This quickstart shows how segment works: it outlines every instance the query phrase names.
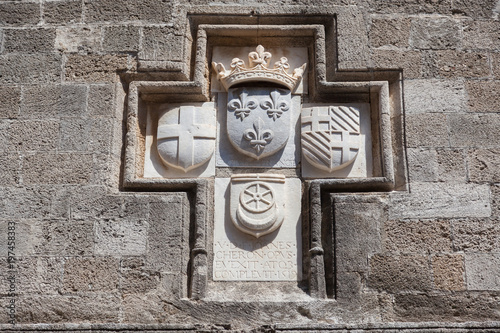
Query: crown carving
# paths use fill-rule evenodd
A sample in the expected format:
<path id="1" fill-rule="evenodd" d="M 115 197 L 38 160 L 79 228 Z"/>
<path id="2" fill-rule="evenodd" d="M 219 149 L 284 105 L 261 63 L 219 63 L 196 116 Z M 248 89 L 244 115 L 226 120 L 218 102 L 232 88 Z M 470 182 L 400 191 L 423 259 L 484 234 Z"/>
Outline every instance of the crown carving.
<path id="1" fill-rule="evenodd" d="M 290 66 L 286 57 L 281 57 L 281 59 L 275 63 L 273 68 L 269 68 L 269 64 L 273 55 L 266 51 L 262 45 L 258 45 L 256 49 L 248 54 L 249 62 L 249 66 L 247 67 L 244 60 L 235 57 L 230 64 L 230 70 L 226 70 L 223 64 L 212 62 L 212 65 L 217 74 L 217 78 L 222 84 L 226 90 L 237 84 L 247 82 L 263 81 L 276 83 L 287 87 L 293 92 L 301 80 L 306 67 L 306 63 L 299 67 L 293 70 L 292 74 L 287 73 Z"/>

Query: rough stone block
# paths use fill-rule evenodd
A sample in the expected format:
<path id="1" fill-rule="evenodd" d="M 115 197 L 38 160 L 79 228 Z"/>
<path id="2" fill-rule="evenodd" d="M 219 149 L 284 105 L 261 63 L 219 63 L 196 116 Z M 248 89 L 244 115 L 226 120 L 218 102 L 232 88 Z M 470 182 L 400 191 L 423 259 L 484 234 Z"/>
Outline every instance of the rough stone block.
<path id="1" fill-rule="evenodd" d="M 453 243 L 454 247 L 457 251 L 474 252 L 500 252 L 500 225 L 498 219 L 492 220 L 493 221 L 476 219 L 468 220 L 462 219 L 452 222 L 453 234 Z"/>
<path id="2" fill-rule="evenodd" d="M 455 294 L 447 294 L 441 295 L 430 295 L 422 294 L 418 295 L 404 294 L 396 295 L 394 301 L 395 312 L 396 316 L 395 320 L 420 322 L 425 321 L 484 321 L 499 320 L 500 316 L 498 309 L 499 296 L 491 295 L 482 293 L 476 294 L 465 294 L 461 293 Z"/>
<path id="3" fill-rule="evenodd" d="M 9 146 L 9 128 L 12 122 L 8 120 L 6 120 L 0 119 L 0 150 L 1 152 L 5 152 L 11 150 L 13 149 Z"/>
<path id="4" fill-rule="evenodd" d="M 14 151 L 14 150 L 21 151 L 41 151 L 54 150 L 57 146 L 59 127 L 59 123 L 56 121 L 45 121 L 28 120 L 24 121 L 16 121 L 11 124 L 9 130 L 8 129 L 9 150 Z"/>
<path id="5" fill-rule="evenodd" d="M 93 323 L 115 323 L 119 322 L 121 299 L 117 294 L 103 293 L 89 293 L 85 294 L 67 296 L 59 295 L 28 295 L 18 298 L 17 317 L 19 323 L 76 323 L 80 322 Z"/>
<path id="6" fill-rule="evenodd" d="M 338 68 L 342 70 L 367 68 L 369 60 L 369 48 L 368 33 L 363 13 L 358 6 L 347 6 L 342 14 L 337 16 L 336 23 L 338 28 L 337 39 L 337 44 L 338 50 L 337 57 L 337 61 Z M 278 9 L 278 12 L 282 11 Z"/>
<path id="7" fill-rule="evenodd" d="M 132 294 L 125 294 L 123 297 L 123 319 L 125 323 L 135 323 L 139 322 L 144 323 L 150 323 L 167 322 L 172 320 L 172 318 L 181 316 L 186 317 L 182 309 L 177 307 L 171 302 L 165 302 L 164 299 L 168 297 L 168 295 L 164 296 L 157 293 L 143 294 L 139 293 L 139 294 L 134 293 Z"/>
<path id="8" fill-rule="evenodd" d="M 82 2 L 79 0 L 57 0 L 53 1 L 45 1 L 43 4 L 43 20 L 47 23 L 53 23 L 57 24 L 66 23 L 80 23 L 82 19 Z"/>
<path id="9" fill-rule="evenodd" d="M 492 216 L 500 217 L 500 185 L 498 184 L 491 186 L 492 204 Z"/>
<path id="10" fill-rule="evenodd" d="M 91 125 L 89 119 L 73 118 L 62 118 L 60 124 L 60 134 L 59 151 L 87 151 L 88 149 L 91 138 L 90 129 Z"/>
<path id="11" fill-rule="evenodd" d="M 410 181 L 417 181 L 421 182 L 428 181 L 437 181 L 437 154 L 434 149 L 422 148 L 407 148 L 408 169 L 409 177 Z"/>
<path id="12" fill-rule="evenodd" d="M 368 9 L 373 12 L 386 14 L 389 13 L 401 13 L 414 14 L 431 13 L 450 14 L 451 0 L 438 1 L 438 2 L 430 0 L 416 0 L 411 2 L 404 0 L 382 0 L 380 1 L 370 2 Z"/>
<path id="13" fill-rule="evenodd" d="M 500 53 L 490 53 L 490 57 L 492 65 L 492 72 L 496 79 L 500 79 Z"/>
<path id="14" fill-rule="evenodd" d="M 73 185 L 66 185 L 62 186 L 59 186 L 55 189 L 51 199 L 51 206 L 50 217 L 58 219 L 69 219 L 71 216 L 71 212 L 75 210 L 75 207 L 84 202 L 90 202 L 98 198 L 105 196 L 106 191 L 103 186 L 97 186 L 93 185 L 89 186 Z"/>
<path id="15" fill-rule="evenodd" d="M 179 61 L 183 60 L 184 40 L 184 36 L 178 36 L 174 34 L 174 28 L 170 27 L 143 27 L 143 36 L 142 47 L 139 56 L 140 59 L 153 60 L 160 60 Z"/>
<path id="16" fill-rule="evenodd" d="M 500 253 L 467 253 L 465 256 L 465 262 L 467 281 L 467 290 L 496 291 L 500 291 Z"/>
<path id="17" fill-rule="evenodd" d="M 472 21 L 463 21 L 463 47 L 466 49 L 476 50 L 480 49 L 491 50 L 496 50 L 500 48 L 498 41 L 500 38 L 500 25 L 498 21 L 470 20 Z"/>
<path id="18" fill-rule="evenodd" d="M 466 86 L 469 98 L 469 106 L 471 111 L 480 112 L 500 112 L 500 81 L 467 81 Z"/>
<path id="19" fill-rule="evenodd" d="M 186 215 L 183 199 L 179 196 L 169 197 L 166 202 L 154 202 L 150 203 L 147 258 L 146 267 L 160 271 L 177 272 L 181 269 L 183 261 L 186 259 L 184 254 L 189 251 L 189 245 L 184 240 L 189 231 L 188 217 Z"/>
<path id="20" fill-rule="evenodd" d="M 20 220 L 9 219 L 0 221 L 0 257 L 7 257 L 8 253 L 8 247 L 9 243 L 8 236 L 8 231 L 15 232 L 15 238 L 14 242 L 15 248 L 15 254 L 18 256 L 28 256 L 33 254 L 33 247 L 31 227 L 32 220 Z M 15 223 L 13 227 L 11 224 Z"/>
<path id="21" fill-rule="evenodd" d="M 405 78 L 419 78 L 422 74 L 422 57 L 420 52 L 414 51 L 403 51 L 395 50 L 377 49 L 373 50 L 372 59 L 372 68 L 379 69 L 402 69 Z"/>
<path id="22" fill-rule="evenodd" d="M 36 85 L 32 86 L 23 86 L 23 98 L 21 108 L 21 117 L 28 118 L 41 118 L 61 116 L 74 117 L 80 117 L 86 113 L 87 93 L 87 87 L 84 85 Z"/>
<path id="23" fill-rule="evenodd" d="M 94 237 L 93 232 L 93 222 L 73 222 L 53 220 L 48 220 L 35 224 L 32 229 L 33 235 L 33 248 L 35 254 L 47 256 L 87 256 L 93 254 Z"/>
<path id="24" fill-rule="evenodd" d="M 89 53 L 101 51 L 101 28 L 86 25 L 81 27 L 57 27 L 56 32 L 55 47 L 58 51 L 66 53 L 82 52 Z"/>
<path id="25" fill-rule="evenodd" d="M 55 29 L 43 29 L 40 28 L 36 29 L 4 29 L 3 53 L 20 52 L 27 53 L 46 52 L 54 50 L 54 42 L 56 34 Z"/>
<path id="26" fill-rule="evenodd" d="M 92 172 L 93 161 L 92 156 L 88 154 L 72 153 L 38 153 L 25 156 L 23 163 L 23 180 L 25 184 L 83 184 L 88 183 Z"/>
<path id="27" fill-rule="evenodd" d="M 3 103 L 0 103 L 0 118 L 17 118 L 19 112 L 21 93 L 20 87 L 14 86 L 2 86 L 0 89 L 0 99 Z"/>
<path id="28" fill-rule="evenodd" d="M 26 186 L 22 187 L 0 187 L 0 218 L 7 219 L 31 219 L 44 218 L 49 217 L 52 192 L 51 188 L 36 186 Z"/>
<path id="29" fill-rule="evenodd" d="M 119 162 L 119 157 L 110 158 L 110 153 L 94 153 L 93 156 L 94 163 L 93 172 L 91 176 L 90 183 L 97 185 L 104 185 L 110 187 L 117 187 L 120 181 L 119 176 L 117 173 L 117 165 Z"/>
<path id="30" fill-rule="evenodd" d="M 432 17 L 434 18 L 416 18 L 412 20 L 410 36 L 410 43 L 414 48 L 425 49 L 456 49 L 460 44 L 461 40 L 460 36 L 461 30 L 460 24 L 456 21 L 446 17 L 438 18 Z"/>
<path id="31" fill-rule="evenodd" d="M 39 294 L 57 294 L 62 283 L 63 265 L 64 258 L 60 257 L 19 257 L 16 263 L 18 275 L 17 276 L 18 291 L 20 295 Z"/>
<path id="32" fill-rule="evenodd" d="M 416 80 L 408 80 L 404 82 L 405 105 L 405 110 L 407 114 L 412 114 L 432 112 L 438 113 L 445 112 L 464 112 L 465 97 L 463 80 L 444 80 L 422 79 Z"/>
<path id="33" fill-rule="evenodd" d="M 335 234 L 337 247 L 335 253 L 337 264 L 337 269 L 339 272 L 360 271 L 367 271 L 368 257 L 372 254 L 380 251 L 381 244 L 380 225 L 386 218 L 385 204 L 381 200 L 377 199 L 373 202 L 337 202 L 341 199 L 334 197 L 335 223 Z"/>
<path id="34" fill-rule="evenodd" d="M 392 204 L 389 205 L 389 219 L 395 219 L 432 218 L 489 217 L 491 213 L 489 185 L 467 184 L 418 183 L 412 183 L 411 188 L 411 192 L 407 194 L 399 193 L 395 193 L 391 194 Z"/>
<path id="35" fill-rule="evenodd" d="M 128 67 L 128 58 L 124 55 L 85 55 L 73 54 L 68 56 L 65 71 L 67 81 L 94 82 L 114 82 L 118 80 L 117 73 L 126 70 Z"/>
<path id="36" fill-rule="evenodd" d="M 109 153 L 111 146 L 111 140 L 113 131 L 113 120 L 100 118 L 88 120 L 90 127 L 89 150 L 94 152 Z"/>
<path id="37" fill-rule="evenodd" d="M 470 78 L 488 77 L 490 74 L 490 67 L 487 53 L 467 52 L 446 50 L 444 51 L 437 51 L 437 65 L 439 69 L 439 75 L 448 78 L 456 78 L 463 77 Z"/>
<path id="38" fill-rule="evenodd" d="M 155 271 L 149 271 L 144 268 L 144 260 L 141 258 L 126 258 L 121 261 L 121 279 L 120 283 L 122 294 L 137 294 L 146 293 L 155 289 L 160 285 L 160 273 Z M 176 275 L 176 279 L 178 279 L 179 275 Z"/>
<path id="39" fill-rule="evenodd" d="M 0 170 L 2 170 L 2 175 L 0 178 L 0 186 L 10 186 L 18 184 L 19 180 L 21 163 L 21 157 L 16 153 L 0 153 Z"/>
<path id="40" fill-rule="evenodd" d="M 406 134 L 408 147 L 449 147 L 448 129 L 446 122 L 447 116 L 443 114 L 432 114 L 428 113 L 426 114 L 411 114 L 406 116 Z"/>
<path id="41" fill-rule="evenodd" d="M 452 147 L 462 147 L 495 148 L 500 146 L 500 131 L 497 130 L 500 128 L 500 118 L 495 114 L 485 114 L 481 115 L 473 114 L 464 114 L 460 115 L 448 115 L 448 122 L 450 137 L 450 142 Z"/>
<path id="42" fill-rule="evenodd" d="M 453 0 L 451 8 L 454 13 L 463 15 L 468 16 L 474 18 L 490 18 L 494 17 L 494 11 L 499 11 L 496 9 L 499 3 L 495 0 L 484 0 L 479 2 L 466 0 Z"/>
<path id="43" fill-rule="evenodd" d="M 410 32 L 410 26 L 411 20 L 407 18 L 396 18 L 394 19 L 372 19 L 369 35 L 370 43 L 371 47 L 380 47 L 386 45 L 391 45 L 402 48 L 408 47 L 408 43 Z"/>
<path id="44" fill-rule="evenodd" d="M 468 167 L 469 177 L 470 181 L 475 182 L 500 182 L 500 149 L 478 149 L 476 150 L 469 151 L 468 158 Z"/>
<path id="45" fill-rule="evenodd" d="M 61 55 L 50 53 L 38 53 L 34 54 L 9 54 L 0 56 L 0 72 L 2 75 L 0 78 L 0 84 L 25 83 L 29 84 L 40 83 L 59 82 L 61 78 Z"/>
<path id="46" fill-rule="evenodd" d="M 132 256 L 143 255 L 146 253 L 147 233 L 147 225 L 145 221 L 131 221 L 121 220 L 119 221 L 106 219 L 96 222 L 95 227 L 95 251 L 96 255 L 112 255 L 116 256 L 121 255 L 134 255 Z"/>
<path id="47" fill-rule="evenodd" d="M 71 215 L 72 219 L 81 220 L 85 220 L 97 218 L 111 219 L 114 217 L 121 216 L 123 199 L 118 196 L 104 196 L 103 193 L 100 193 L 94 197 L 86 197 L 82 198 L 73 204 L 71 210 Z"/>
<path id="48" fill-rule="evenodd" d="M 88 111 L 91 116 L 107 116 L 105 117 L 113 116 L 114 112 L 113 106 L 114 96 L 114 86 L 110 84 L 104 84 L 100 85 L 90 85 L 89 89 L 88 102 Z"/>
<path id="49" fill-rule="evenodd" d="M 103 30 L 103 51 L 137 51 L 139 48 L 139 26 L 112 26 L 110 27 L 105 27 Z"/>
<path id="50" fill-rule="evenodd" d="M 135 21 L 144 21 L 157 23 L 166 22 L 170 22 L 173 12 L 173 3 L 169 1 L 141 0 L 85 0 L 86 14 L 86 22 L 112 22 Z"/>
<path id="51" fill-rule="evenodd" d="M 62 291 L 64 293 L 87 292 L 109 292 L 117 290 L 119 283 L 119 261 L 117 258 L 109 257 L 102 257 L 86 258 L 75 257 L 66 259 L 64 266 L 64 271 Z"/>
<path id="52" fill-rule="evenodd" d="M 36 25 L 40 20 L 40 2 L 20 2 L 16 1 L 14 2 L 4 2 L 0 3 L 0 25 L 22 25 L 27 24 Z"/>
<path id="53" fill-rule="evenodd" d="M 438 255 L 432 257 L 432 267 L 433 269 L 434 281 L 436 288 L 441 290 L 458 291 L 465 290 L 465 283 L 464 279 L 465 275 L 464 258 L 462 254 L 449 254 L 447 255 Z"/>
<path id="54" fill-rule="evenodd" d="M 386 251 L 402 253 L 407 253 L 424 254 L 440 252 L 452 252 L 452 246 L 450 224 L 448 220 L 428 220 L 404 221 L 397 220 L 395 221 L 389 221 L 384 225 L 385 237 L 383 244 Z"/>
<path id="55" fill-rule="evenodd" d="M 437 171 L 438 181 L 451 182 L 465 183 L 467 174 L 466 173 L 466 169 L 465 154 L 463 150 L 457 149 L 437 149 Z"/>
<path id="56" fill-rule="evenodd" d="M 431 281 L 431 274 L 429 264 L 426 256 L 409 256 L 411 255 L 396 256 L 382 255 L 378 254 L 371 257 L 369 261 L 370 265 L 370 272 L 368 278 L 368 287 L 383 291 L 390 292 L 413 291 L 427 291 L 432 289 Z"/>

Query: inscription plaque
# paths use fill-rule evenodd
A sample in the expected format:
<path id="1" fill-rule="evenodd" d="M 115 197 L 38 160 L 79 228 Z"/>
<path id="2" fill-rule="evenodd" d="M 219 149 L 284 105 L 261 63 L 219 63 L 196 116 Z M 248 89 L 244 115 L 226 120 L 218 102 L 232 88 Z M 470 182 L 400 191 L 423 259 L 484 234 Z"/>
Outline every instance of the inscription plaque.
<path id="1" fill-rule="evenodd" d="M 297 281 L 302 279 L 301 218 L 301 179 L 286 179 L 285 184 L 286 200 L 285 205 L 286 209 L 284 219 L 279 229 L 257 238 L 238 229 L 231 220 L 229 208 L 230 194 L 230 178 L 220 178 L 215 180 L 215 210 L 213 256 L 213 280 L 218 281 Z"/>

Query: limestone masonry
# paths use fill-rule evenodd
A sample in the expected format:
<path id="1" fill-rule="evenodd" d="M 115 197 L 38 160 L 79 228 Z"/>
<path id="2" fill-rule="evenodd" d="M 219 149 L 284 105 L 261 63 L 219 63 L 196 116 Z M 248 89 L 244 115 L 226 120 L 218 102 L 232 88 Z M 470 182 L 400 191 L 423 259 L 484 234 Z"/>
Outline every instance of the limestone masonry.
<path id="1" fill-rule="evenodd" d="M 218 1 L 192 0 L 19 0 L 0 3 L 0 332 L 500 332 L 500 0 L 350 0 Z"/>

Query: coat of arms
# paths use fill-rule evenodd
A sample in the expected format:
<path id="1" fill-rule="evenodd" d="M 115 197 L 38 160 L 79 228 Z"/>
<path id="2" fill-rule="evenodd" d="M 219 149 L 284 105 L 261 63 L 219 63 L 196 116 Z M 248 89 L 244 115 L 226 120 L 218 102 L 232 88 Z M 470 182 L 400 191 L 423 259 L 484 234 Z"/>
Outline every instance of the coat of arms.
<path id="1" fill-rule="evenodd" d="M 360 117 L 359 110 L 353 107 L 341 106 L 327 106 L 321 107 L 306 108 L 302 110 L 301 120 L 302 126 L 301 137 L 302 153 L 309 163 L 320 169 L 330 172 L 341 169 L 353 163 L 357 156 L 360 145 Z"/>
<path id="2" fill-rule="evenodd" d="M 216 128 L 215 125 L 215 112 L 213 107 L 213 103 L 207 103 L 200 107 L 182 105 L 180 106 L 169 106 L 163 111 L 158 120 L 157 137 L 157 149 L 162 162 L 169 166 L 182 170 L 186 172 L 202 165 L 210 159 L 215 149 Z"/>

